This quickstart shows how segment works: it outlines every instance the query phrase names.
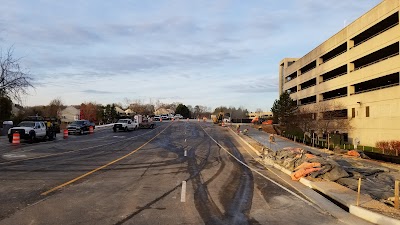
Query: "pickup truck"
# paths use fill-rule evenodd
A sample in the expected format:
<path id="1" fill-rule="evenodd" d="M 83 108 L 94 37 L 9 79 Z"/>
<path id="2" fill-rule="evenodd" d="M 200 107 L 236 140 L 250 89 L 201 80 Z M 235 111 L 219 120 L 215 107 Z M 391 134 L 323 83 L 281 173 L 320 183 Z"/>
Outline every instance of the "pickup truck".
<path id="1" fill-rule="evenodd" d="M 125 132 L 135 130 L 139 128 L 139 125 L 137 121 L 136 120 L 134 121 L 131 119 L 120 119 L 114 124 L 113 129 L 113 131 L 116 132 L 120 130 L 125 131 Z"/>
<path id="2" fill-rule="evenodd" d="M 51 140 L 55 139 L 56 135 L 56 134 L 55 130 L 50 127 L 47 127 L 45 122 L 43 121 L 23 121 L 17 126 L 9 129 L 8 132 L 8 138 L 10 143 L 12 143 L 14 133 L 19 133 L 20 135 L 20 139 L 28 140 L 28 141 L 32 143 L 37 140 L 39 139 L 43 140 L 47 140 L 47 139 Z"/>
<path id="3" fill-rule="evenodd" d="M 76 120 L 67 126 L 67 129 L 69 134 L 73 133 L 77 133 L 82 135 L 83 134 L 89 132 L 91 125 L 95 130 L 94 124 L 87 120 Z"/>

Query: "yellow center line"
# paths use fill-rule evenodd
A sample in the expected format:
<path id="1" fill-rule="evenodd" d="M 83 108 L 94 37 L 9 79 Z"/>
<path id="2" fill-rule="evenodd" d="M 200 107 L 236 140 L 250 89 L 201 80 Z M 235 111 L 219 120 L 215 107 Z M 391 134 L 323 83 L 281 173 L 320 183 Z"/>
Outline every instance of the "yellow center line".
<path id="1" fill-rule="evenodd" d="M 159 133 L 148 141 L 129 153 L 104 165 L 97 168 L 84 174 L 69 181 L 55 187 L 45 192 L 44 192 L 40 194 L 44 196 L 46 195 L 64 187 L 77 181 L 94 173 L 111 165 L 133 154 L 138 151 L 152 141 L 162 133 L 170 126 L 173 124 L 171 123 Z"/>

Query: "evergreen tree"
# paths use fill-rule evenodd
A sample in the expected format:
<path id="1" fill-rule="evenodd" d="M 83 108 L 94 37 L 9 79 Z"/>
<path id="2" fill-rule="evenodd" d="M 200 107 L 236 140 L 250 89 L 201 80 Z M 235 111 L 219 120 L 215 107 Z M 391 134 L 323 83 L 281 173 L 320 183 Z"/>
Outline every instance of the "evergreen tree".
<path id="1" fill-rule="evenodd" d="M 297 103 L 291 99 L 289 92 L 285 92 L 281 94 L 279 99 L 275 100 L 272 108 L 271 109 L 275 121 L 277 121 L 282 125 L 289 125 L 292 120 L 293 122 L 294 114 L 296 113 L 298 106 L 297 108 Z"/>
<path id="2" fill-rule="evenodd" d="M 185 118 L 190 118 L 190 111 L 186 105 L 180 104 L 176 107 L 175 112 L 176 114 L 180 114 Z"/>
<path id="3" fill-rule="evenodd" d="M 10 98 L 6 97 L 0 97 L 0 121 L 10 120 L 12 113 L 12 104 L 13 104 Z"/>

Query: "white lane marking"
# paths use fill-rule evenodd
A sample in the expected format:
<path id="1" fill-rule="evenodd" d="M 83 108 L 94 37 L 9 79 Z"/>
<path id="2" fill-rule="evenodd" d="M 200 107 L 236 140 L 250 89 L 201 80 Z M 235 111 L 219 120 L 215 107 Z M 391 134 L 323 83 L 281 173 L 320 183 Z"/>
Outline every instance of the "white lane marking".
<path id="1" fill-rule="evenodd" d="M 186 190 L 186 181 L 182 181 L 182 185 L 181 198 L 181 202 L 185 202 Z"/>
<path id="2" fill-rule="evenodd" d="M 187 150 L 184 151 L 184 155 L 186 158 L 187 154 Z"/>
<path id="3" fill-rule="evenodd" d="M 3 157 L 6 158 L 25 158 L 28 156 L 21 154 L 23 155 L 15 154 L 4 154 Z"/>

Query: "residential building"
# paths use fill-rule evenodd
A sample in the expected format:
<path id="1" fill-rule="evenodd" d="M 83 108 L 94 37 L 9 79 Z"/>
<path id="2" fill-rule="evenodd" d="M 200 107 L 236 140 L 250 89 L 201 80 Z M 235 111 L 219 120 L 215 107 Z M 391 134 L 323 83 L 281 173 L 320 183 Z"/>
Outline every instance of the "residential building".
<path id="1" fill-rule="evenodd" d="M 120 107 L 116 106 L 115 109 L 118 115 L 121 116 L 126 116 L 126 112 L 122 109 Z"/>
<path id="2" fill-rule="evenodd" d="M 175 114 L 174 110 L 170 109 L 168 109 L 161 107 L 162 108 L 158 108 L 154 113 L 156 115 L 165 115 L 163 114 L 168 115 Z"/>
<path id="3" fill-rule="evenodd" d="M 69 106 L 67 107 L 61 111 L 61 122 L 68 123 L 70 123 L 76 120 L 79 120 L 80 118 L 80 110 L 73 106 Z"/>
<path id="4" fill-rule="evenodd" d="M 400 64 L 399 47 L 400 37 L 399 14 L 400 0 L 385 0 L 301 58 L 286 58 L 281 61 L 279 67 L 279 92 L 288 91 L 292 99 L 296 100 L 300 109 L 310 109 L 322 103 L 340 105 L 341 109 L 334 109 L 342 113 L 342 119 L 350 119 L 351 128 L 348 132 L 349 141 L 358 140 L 361 145 L 375 146 L 377 141 L 400 140 L 400 91 L 399 80 Z M 318 112 L 319 116 L 323 116 L 325 112 Z"/>

